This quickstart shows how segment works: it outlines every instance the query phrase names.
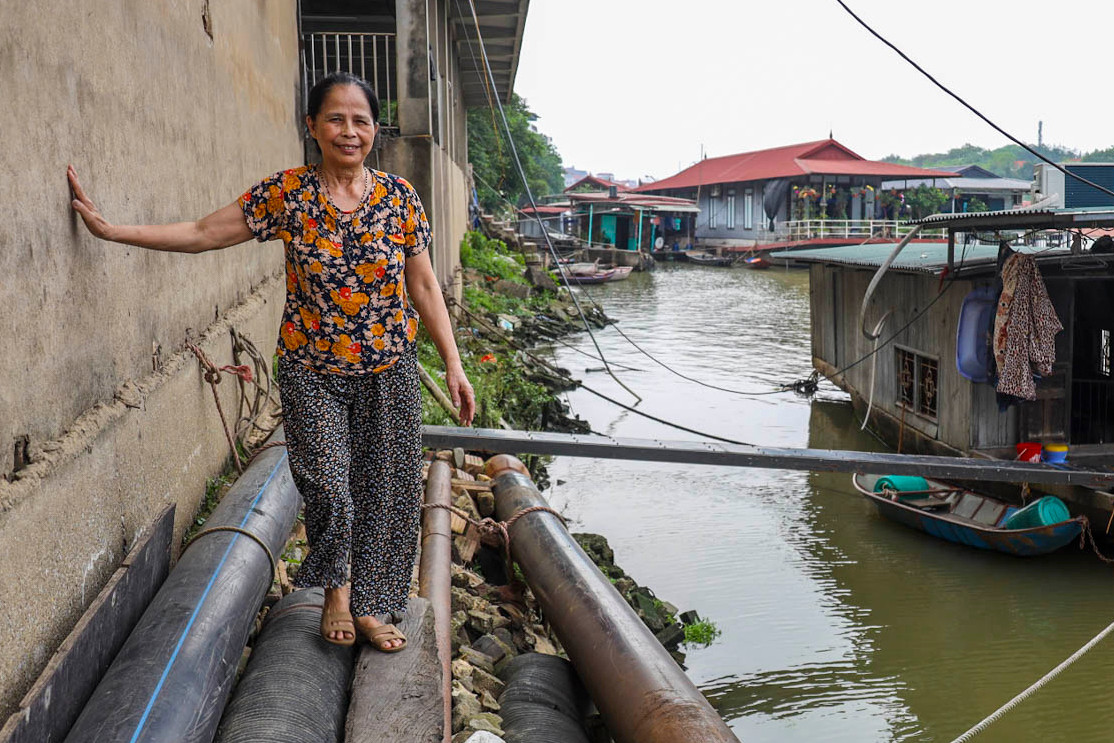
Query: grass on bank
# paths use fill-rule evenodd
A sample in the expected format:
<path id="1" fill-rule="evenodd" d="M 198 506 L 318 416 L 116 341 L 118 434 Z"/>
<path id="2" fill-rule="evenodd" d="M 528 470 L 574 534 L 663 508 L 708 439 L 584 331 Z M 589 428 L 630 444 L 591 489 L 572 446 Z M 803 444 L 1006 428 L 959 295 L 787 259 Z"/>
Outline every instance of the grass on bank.
<path id="1" fill-rule="evenodd" d="M 543 412 L 553 399 L 552 393 L 544 386 L 527 378 L 526 371 L 511 349 L 473 333 L 470 324 L 465 317 L 454 330 L 465 371 L 475 391 L 477 410 L 473 426 L 498 429 L 501 420 L 515 428 L 536 429 L 542 424 Z M 465 307 L 480 315 L 500 315 L 529 316 L 547 307 L 555 295 L 535 291 L 527 300 L 495 293 L 490 287 L 498 280 L 527 284 L 524 277 L 525 263 L 523 256 L 512 251 L 500 240 L 488 238 L 481 233 L 468 232 L 461 244 L 461 266 L 481 274 L 480 280 L 466 285 L 463 291 Z M 433 343 L 423 327 L 419 332 L 417 343 L 419 360 L 444 390 L 444 367 Z M 452 425 L 451 419 L 427 390 L 423 388 L 423 423 L 434 425 Z"/>
<path id="2" fill-rule="evenodd" d="M 710 620 L 700 620 L 684 627 L 685 635 L 685 643 L 691 645 L 707 646 L 713 643 L 716 638 L 721 634 L 721 630 Z"/>

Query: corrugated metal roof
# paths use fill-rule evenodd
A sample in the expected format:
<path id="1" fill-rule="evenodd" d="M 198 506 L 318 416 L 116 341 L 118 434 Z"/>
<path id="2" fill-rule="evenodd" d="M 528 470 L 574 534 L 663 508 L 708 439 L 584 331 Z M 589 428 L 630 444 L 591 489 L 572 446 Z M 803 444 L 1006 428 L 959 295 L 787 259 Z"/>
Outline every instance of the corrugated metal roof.
<path id="1" fill-rule="evenodd" d="M 777 178 L 812 175 L 858 175 L 900 178 L 947 177 L 951 173 L 867 160 L 833 139 L 828 139 L 763 150 L 705 159 L 670 177 L 640 186 L 633 190 L 642 192 L 689 188 L 714 184 L 755 181 Z"/>
<path id="2" fill-rule="evenodd" d="M 872 268 L 880 267 L 896 247 L 897 242 L 840 247 L 781 251 L 771 253 L 770 258 L 808 263 L 825 263 Z M 891 265 L 891 270 L 937 274 L 947 265 L 947 242 L 934 243 L 913 243 L 906 246 Z M 996 263 L 999 246 L 980 244 L 966 245 L 956 245 L 955 265 L 968 267 Z M 1016 252 L 1061 256 L 1070 254 L 1067 249 L 1052 250 L 1023 246 L 1012 246 Z"/>
<path id="3" fill-rule="evenodd" d="M 1055 209 L 1038 206 L 1006 210 L 960 214 L 947 213 L 932 215 L 909 223 L 948 227 L 957 231 L 981 229 L 1045 229 L 1099 227 L 1114 227 L 1114 207 L 1103 207 L 1068 209 Z"/>
<path id="4" fill-rule="evenodd" d="M 1029 191 L 1032 186 L 1032 182 L 1019 179 L 949 176 L 945 178 L 920 178 L 883 181 L 881 185 L 882 189 L 901 188 L 905 187 L 914 188 L 920 185 L 934 185 L 941 189 L 954 188 L 974 192 L 1005 191 Z"/>

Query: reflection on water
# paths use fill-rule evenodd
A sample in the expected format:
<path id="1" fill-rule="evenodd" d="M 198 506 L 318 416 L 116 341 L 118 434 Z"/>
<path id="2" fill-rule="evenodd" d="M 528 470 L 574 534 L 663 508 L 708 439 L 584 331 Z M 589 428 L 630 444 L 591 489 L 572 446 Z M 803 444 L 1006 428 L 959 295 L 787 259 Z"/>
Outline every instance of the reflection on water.
<path id="1" fill-rule="evenodd" d="M 688 672 L 743 741 L 950 741 L 1056 665 L 1114 618 L 1114 577 L 1089 554 L 1074 551 L 1030 560 L 980 552 L 941 542 L 885 521 L 851 488 L 848 475 L 653 463 L 560 458 L 551 467 L 550 501 L 575 521 L 573 528 L 606 534 L 622 567 L 669 601 L 714 620 L 724 633 L 709 649 L 689 649 Z M 807 273 L 663 265 L 652 274 L 636 274 L 623 283 L 588 290 L 634 341 L 677 371 L 718 386 L 758 394 L 810 372 Z M 763 445 L 879 450 L 879 443 L 860 431 L 840 392 L 827 385 L 813 402 L 785 393 L 746 396 L 710 389 L 680 379 L 634 349 L 612 329 L 596 334 L 607 359 L 639 368 L 621 377 L 644 398 L 638 409 L 704 432 Z M 1045 689 L 977 738 L 981 741 L 1105 741 L 1113 694 L 1105 680 L 1114 646 L 1101 645 Z M 621 436 L 678 439 L 697 438 L 626 412 L 582 390 L 569 393 L 570 405 L 598 431 Z M 601 364 L 558 346 L 557 361 L 594 388 L 630 404 L 632 400 L 614 381 L 589 369 Z M 592 347 L 585 335 L 575 341 L 585 351 Z"/>

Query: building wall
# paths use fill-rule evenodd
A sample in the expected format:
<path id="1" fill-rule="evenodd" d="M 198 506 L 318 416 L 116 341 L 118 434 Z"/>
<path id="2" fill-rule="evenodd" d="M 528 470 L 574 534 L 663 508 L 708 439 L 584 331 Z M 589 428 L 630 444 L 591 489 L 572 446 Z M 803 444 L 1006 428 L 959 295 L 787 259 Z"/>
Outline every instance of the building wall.
<path id="1" fill-rule="evenodd" d="M 433 229 L 434 241 L 431 256 L 436 273 L 443 286 L 449 286 L 459 263 L 459 246 L 467 227 L 467 208 L 470 192 L 470 170 L 467 157 L 466 112 L 463 103 L 455 34 L 449 21 L 449 0 L 396 0 L 399 67 L 399 117 L 400 137 L 384 143 L 381 159 L 383 169 L 400 174 L 410 180 L 422 199 Z"/>
<path id="2" fill-rule="evenodd" d="M 718 184 L 718 195 L 713 195 L 715 187 L 701 187 L 698 202 L 700 210 L 695 235 L 698 241 L 705 244 L 726 245 L 752 245 L 757 241 L 759 228 L 763 225 L 764 215 L 762 204 L 762 182 Z M 733 190 L 735 201 L 735 227 L 728 227 L 729 200 Z M 748 229 L 746 219 L 746 201 L 748 190 L 751 196 L 750 215 L 751 221 Z M 714 214 L 715 227 L 711 227 Z"/>
<path id="3" fill-rule="evenodd" d="M 905 426 L 959 450 L 973 446 L 971 415 L 977 402 L 982 410 L 987 396 L 993 401 L 993 387 L 971 383 L 957 372 L 955 361 L 956 324 L 964 297 L 979 284 L 960 279 L 930 309 L 872 358 L 840 374 L 840 383 L 864 398 L 870 398 L 873 372 L 873 404 L 875 408 L 903 421 Z M 813 264 L 810 269 L 810 289 L 813 357 L 840 371 L 873 351 L 874 345 L 859 328 L 860 309 L 874 269 Z M 888 338 L 937 297 L 939 281 L 934 275 L 890 272 L 885 275 L 872 296 L 865 323 L 871 332 L 887 309 L 894 308 L 882 331 L 882 340 Z M 937 360 L 938 376 L 937 416 L 934 420 L 904 409 L 898 403 L 899 388 L 895 345 Z M 1009 412 L 1001 418 L 1001 428 L 995 436 L 1016 437 L 1016 421 Z M 1001 445 L 987 442 L 981 445 Z"/>
<path id="4" fill-rule="evenodd" d="M 183 345 L 194 336 L 217 363 L 231 362 L 229 331 L 234 326 L 270 355 L 283 301 L 281 246 L 252 243 L 198 256 L 156 253 L 91 239 L 70 209 L 65 166 L 74 163 L 90 195 L 109 219 L 121 223 L 165 222 L 196 218 L 232 201 L 253 182 L 281 168 L 300 164 L 296 3 L 292 0 L 150 0 L 146 2 L 90 1 L 56 4 L 6 3 L 0 23 L 0 83 L 7 104 L 0 108 L 0 202 L 10 205 L 0 225 L 0 332 L 8 341 L 0 362 L 0 593 L 8 598 L 0 604 L 0 716 L 6 716 L 120 560 L 135 536 L 167 502 L 178 503 L 177 534 L 193 517 L 207 478 L 219 472 L 228 453 L 209 389 Z M 235 384 L 222 388 L 225 410 L 235 408 Z"/>

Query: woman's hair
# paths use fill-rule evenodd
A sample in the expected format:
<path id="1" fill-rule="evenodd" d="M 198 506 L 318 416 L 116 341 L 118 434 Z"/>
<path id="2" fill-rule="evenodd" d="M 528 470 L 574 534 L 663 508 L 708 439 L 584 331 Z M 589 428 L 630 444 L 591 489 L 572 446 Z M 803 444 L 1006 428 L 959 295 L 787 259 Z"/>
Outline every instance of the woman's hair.
<path id="1" fill-rule="evenodd" d="M 307 114 L 311 119 L 316 119 L 327 93 L 334 87 L 340 85 L 353 85 L 360 89 L 367 98 L 374 122 L 378 125 L 380 112 L 380 105 L 378 97 L 368 82 L 348 72 L 337 72 L 328 75 L 315 84 L 309 93 L 307 104 Z"/>

